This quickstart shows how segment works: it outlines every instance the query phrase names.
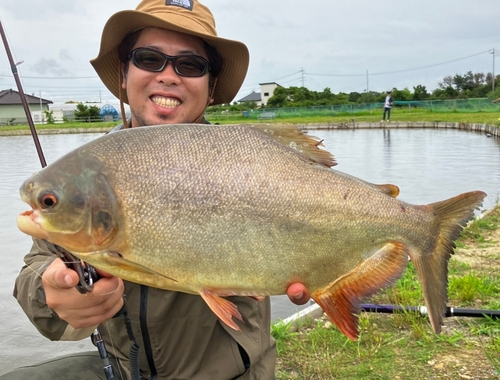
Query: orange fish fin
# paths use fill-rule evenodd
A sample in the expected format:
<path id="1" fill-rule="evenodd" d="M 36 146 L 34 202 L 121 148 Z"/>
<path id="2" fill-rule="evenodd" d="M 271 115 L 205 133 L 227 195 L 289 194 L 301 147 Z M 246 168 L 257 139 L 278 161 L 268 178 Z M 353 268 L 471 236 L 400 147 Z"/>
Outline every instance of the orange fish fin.
<path id="1" fill-rule="evenodd" d="M 358 318 L 361 308 L 361 300 L 374 294 L 382 288 L 392 285 L 403 273 L 408 263 L 408 256 L 406 248 L 401 242 L 390 242 L 383 247 L 348 273 L 322 289 L 313 293 L 312 297 L 320 306 L 340 330 L 351 340 L 356 340 L 358 336 Z"/>
<path id="2" fill-rule="evenodd" d="M 285 145 L 294 149 L 302 153 L 314 162 L 327 167 L 331 167 L 337 165 L 334 156 L 329 152 L 323 149 L 320 149 L 319 146 L 323 146 L 322 140 L 313 136 L 310 136 L 296 126 L 290 125 L 252 125 L 253 128 L 262 132 Z"/>
<path id="3" fill-rule="evenodd" d="M 396 185 L 390 184 L 372 184 L 377 188 L 381 191 L 381 192 L 394 198 L 395 198 L 399 195 L 400 191 L 398 187 Z"/>
<path id="4" fill-rule="evenodd" d="M 202 297 L 209 307 L 216 315 L 219 319 L 230 327 L 238 331 L 242 331 L 232 318 L 233 317 L 243 322 L 243 319 L 237 308 L 237 306 L 233 303 L 208 291 L 204 290 L 205 291 L 200 292 L 200 296 Z"/>
<path id="5" fill-rule="evenodd" d="M 461 231 L 468 221 L 474 218 L 474 210 L 480 207 L 486 195 L 483 191 L 474 191 L 462 194 L 449 199 L 420 207 L 431 207 L 438 218 L 440 222 L 440 230 L 433 253 L 427 252 L 421 254 L 411 249 L 409 253 L 412 262 L 415 266 L 422 288 L 427 307 L 429 318 L 432 326 L 435 333 L 440 333 L 446 309 L 447 295 L 448 262 L 452 254 L 455 247 L 454 240 L 457 239 Z"/>

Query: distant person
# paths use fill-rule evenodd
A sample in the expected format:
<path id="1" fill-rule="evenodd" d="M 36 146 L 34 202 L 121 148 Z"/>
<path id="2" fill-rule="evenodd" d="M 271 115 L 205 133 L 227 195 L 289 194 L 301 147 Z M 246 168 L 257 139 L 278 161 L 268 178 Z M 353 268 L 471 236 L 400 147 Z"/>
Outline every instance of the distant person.
<path id="1" fill-rule="evenodd" d="M 393 100 L 391 96 L 391 91 L 387 91 L 385 100 L 384 105 L 384 109 L 382 122 L 384 122 L 386 119 L 386 114 L 387 116 L 387 122 L 391 121 L 390 120 L 390 118 L 391 108 L 393 104 Z"/>

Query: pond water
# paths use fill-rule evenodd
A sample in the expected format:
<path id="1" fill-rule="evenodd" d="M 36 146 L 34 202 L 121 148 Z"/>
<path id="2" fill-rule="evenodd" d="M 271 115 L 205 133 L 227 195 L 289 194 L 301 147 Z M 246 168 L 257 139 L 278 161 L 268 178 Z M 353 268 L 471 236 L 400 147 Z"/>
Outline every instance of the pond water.
<path id="1" fill-rule="evenodd" d="M 470 190 L 484 190 L 488 195 L 483 208 L 491 208 L 498 201 L 500 193 L 500 139 L 487 137 L 483 134 L 454 130 L 420 129 L 384 129 L 380 130 L 316 130 L 309 133 L 324 139 L 325 148 L 334 154 L 338 163 L 336 169 L 374 183 L 392 183 L 397 185 L 401 192 L 399 198 L 409 203 L 424 204 L 442 200 Z M 18 189 L 22 182 L 41 167 L 31 136 L 0 137 L 0 192 L 3 208 L 0 218 L 0 235 L 3 269 L 0 280 L 0 335 L 3 347 L 0 357 L 0 374 L 19 366 L 50 358 L 56 355 L 94 349 L 88 340 L 77 342 L 51 342 L 42 337 L 30 323 L 12 296 L 13 283 L 31 245 L 30 239 L 16 228 L 15 217 L 27 207 L 20 199 Z M 96 134 L 41 135 L 40 139 L 48 164 L 65 153 L 102 135 Z M 272 317 L 275 321 L 289 316 L 301 308 L 290 303 L 286 296 L 272 297 Z"/>

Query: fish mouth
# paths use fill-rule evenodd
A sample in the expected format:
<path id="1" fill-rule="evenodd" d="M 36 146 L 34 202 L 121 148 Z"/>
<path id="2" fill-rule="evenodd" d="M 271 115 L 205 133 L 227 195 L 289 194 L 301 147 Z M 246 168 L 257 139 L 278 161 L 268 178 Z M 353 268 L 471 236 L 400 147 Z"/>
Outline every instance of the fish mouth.
<path id="1" fill-rule="evenodd" d="M 18 228 L 20 231 L 33 237 L 39 239 L 48 239 L 48 234 L 40 225 L 36 220 L 37 216 L 36 212 L 34 210 L 30 210 L 22 213 L 17 216 L 16 220 Z"/>
<path id="2" fill-rule="evenodd" d="M 180 105 L 181 101 L 178 99 L 169 97 L 157 96 L 152 96 L 150 99 L 156 104 L 161 107 L 166 108 L 174 108 Z"/>

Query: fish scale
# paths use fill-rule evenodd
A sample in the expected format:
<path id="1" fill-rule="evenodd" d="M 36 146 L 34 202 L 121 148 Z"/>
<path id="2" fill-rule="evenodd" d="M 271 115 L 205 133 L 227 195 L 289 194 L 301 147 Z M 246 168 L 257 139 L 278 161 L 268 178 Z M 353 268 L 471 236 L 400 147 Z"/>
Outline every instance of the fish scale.
<path id="1" fill-rule="evenodd" d="M 233 305 L 223 297 L 229 295 L 255 296 L 285 294 L 288 286 L 295 282 L 303 283 L 313 297 L 341 330 L 353 340 L 357 337 L 357 316 L 360 300 L 393 283 L 405 270 L 409 256 L 414 263 L 422 285 L 434 332 L 440 332 L 446 299 L 447 263 L 453 251 L 453 241 L 487 194 L 480 191 L 465 193 L 451 199 L 428 205 L 411 205 L 397 199 L 398 189 L 392 185 L 374 185 L 331 168 L 335 163 L 331 154 L 319 148 L 320 142 L 292 126 L 194 125 L 186 124 L 135 128 L 106 135 L 75 150 L 27 180 L 21 188 L 21 196 L 34 209 L 18 219 L 19 229 L 36 237 L 46 239 L 65 248 L 89 264 L 124 279 L 163 289 L 199 294 L 223 322 L 236 329 L 241 317 Z M 52 192 L 58 200 L 53 207 L 41 207 L 40 196 Z M 75 210 L 70 201 L 75 192 L 84 196 L 85 207 Z"/>

